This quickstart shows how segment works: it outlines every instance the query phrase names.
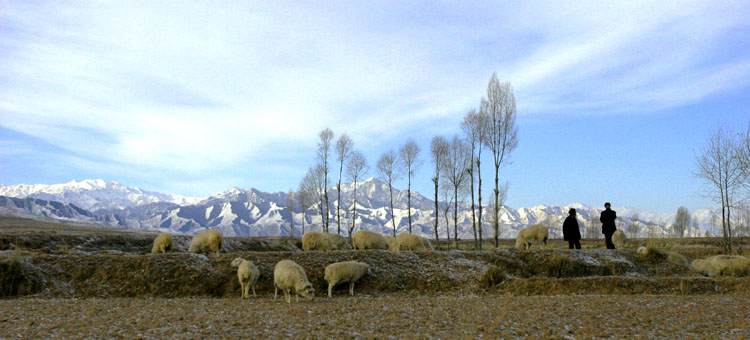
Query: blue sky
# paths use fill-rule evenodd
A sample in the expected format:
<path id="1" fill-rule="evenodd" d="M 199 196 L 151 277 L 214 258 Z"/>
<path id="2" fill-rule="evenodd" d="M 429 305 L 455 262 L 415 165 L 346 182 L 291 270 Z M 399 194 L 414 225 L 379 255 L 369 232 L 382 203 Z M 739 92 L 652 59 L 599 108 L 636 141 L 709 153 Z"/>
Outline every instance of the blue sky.
<path id="1" fill-rule="evenodd" d="M 100 178 L 142 188 L 190 196 L 207 196 L 234 186 L 281 192 L 295 187 L 314 160 L 317 132 L 328 126 L 338 135 L 347 132 L 372 165 L 381 153 L 414 138 L 423 149 L 424 164 L 414 180 L 414 189 L 431 197 L 429 141 L 435 135 L 454 136 L 466 111 L 478 106 L 492 72 L 513 84 L 518 108 L 519 145 L 500 177 L 510 182 L 508 206 L 559 205 L 575 202 L 598 206 L 603 202 L 672 213 L 682 204 L 692 209 L 713 205 L 698 195 L 703 184 L 693 176 L 694 153 L 719 124 L 746 128 L 750 120 L 750 4 L 746 2 L 684 1 L 603 2 L 599 1 L 474 3 L 432 2 L 374 2 L 364 5 L 347 2 L 135 2 L 48 2 L 5 1 L 0 8 L 0 184 L 61 183 L 75 179 Z M 491 183 L 490 152 L 485 152 L 484 183 Z"/>

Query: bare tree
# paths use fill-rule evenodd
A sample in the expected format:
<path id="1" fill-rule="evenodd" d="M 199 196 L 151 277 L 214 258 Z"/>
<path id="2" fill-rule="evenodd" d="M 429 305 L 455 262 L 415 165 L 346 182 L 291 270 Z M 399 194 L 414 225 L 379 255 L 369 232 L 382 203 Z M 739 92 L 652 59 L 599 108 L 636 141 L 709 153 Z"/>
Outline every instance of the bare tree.
<path id="1" fill-rule="evenodd" d="M 368 172 L 368 166 L 365 157 L 360 151 L 352 151 L 346 165 L 346 170 L 347 176 L 353 183 L 353 195 L 352 218 L 352 222 L 349 231 L 349 237 L 351 243 L 351 235 L 356 225 L 356 211 L 357 207 L 356 198 L 357 181 Z"/>
<path id="2" fill-rule="evenodd" d="M 481 197 L 481 153 L 484 147 L 483 140 L 485 139 L 486 123 L 486 114 L 472 109 L 466 115 L 461 125 L 465 137 L 470 147 L 470 166 L 467 170 L 470 176 L 471 194 L 472 226 L 475 240 L 475 249 L 481 249 L 482 237 L 482 231 L 481 216 L 482 212 Z M 478 211 L 479 221 L 477 231 L 477 217 L 474 193 L 474 188 L 475 178 L 478 178 L 479 202 Z"/>
<path id="3" fill-rule="evenodd" d="M 641 229 L 641 227 L 639 223 L 638 224 L 639 219 L 639 215 L 637 213 L 632 215 L 631 219 L 631 223 L 627 226 L 627 231 L 631 234 L 631 238 L 637 238 L 638 235 Z"/>
<path id="4" fill-rule="evenodd" d="M 393 181 L 398 180 L 400 175 L 397 164 L 397 158 L 396 154 L 393 150 L 389 150 L 381 155 L 376 166 L 376 171 L 378 178 L 387 183 L 389 188 L 390 200 L 390 206 L 391 218 L 393 226 L 393 236 L 396 237 L 397 228 L 395 218 L 393 204 Z"/>
<path id="5" fill-rule="evenodd" d="M 689 228 L 691 221 L 691 216 L 689 211 L 686 207 L 682 206 L 678 208 L 673 226 L 672 226 L 675 236 L 679 237 L 683 237 L 685 232 Z"/>
<path id="6" fill-rule="evenodd" d="M 495 234 L 499 236 L 501 233 L 499 229 L 499 223 L 501 219 L 500 209 L 497 210 L 489 208 L 497 205 L 502 208 L 506 200 L 509 187 L 507 180 L 499 190 L 499 195 L 497 196 L 498 202 L 495 201 L 495 195 L 490 196 L 488 204 L 488 212 L 489 210 L 488 219 L 490 224 L 494 226 L 495 230 L 494 229 Z"/>
<path id="7" fill-rule="evenodd" d="M 421 165 L 419 158 L 420 149 L 414 140 L 410 139 L 399 149 L 399 161 L 408 179 L 407 196 L 408 217 L 409 229 L 410 234 L 412 231 L 412 227 L 411 195 L 411 179 L 415 172 Z"/>
<path id="8" fill-rule="evenodd" d="M 696 154 L 696 162 L 697 168 L 695 175 L 703 180 L 711 189 L 704 191 L 704 196 L 713 200 L 721 205 L 722 212 L 721 217 L 721 224 L 724 241 L 725 252 L 730 255 L 733 251 L 732 238 L 731 211 L 738 193 L 743 186 L 744 174 L 739 153 L 740 143 L 736 135 L 724 128 L 719 128 L 710 138 L 707 145 L 700 150 L 699 154 Z"/>
<path id="9" fill-rule="evenodd" d="M 295 194 L 292 190 L 291 187 L 288 192 L 287 199 L 287 210 L 289 214 L 290 218 L 290 223 L 289 236 L 290 240 L 294 238 L 294 217 L 295 197 L 294 199 Z"/>
<path id="10" fill-rule="evenodd" d="M 443 195 L 443 201 L 445 202 L 444 211 L 444 218 L 446 225 L 446 249 L 450 249 L 450 233 L 449 212 L 452 205 L 453 196 L 452 192 L 449 187 L 444 186 L 440 188 Z M 457 248 L 457 243 L 456 246 Z"/>
<path id="11" fill-rule="evenodd" d="M 500 193 L 499 180 L 499 170 L 500 166 L 507 162 L 510 154 L 518 145 L 516 120 L 516 104 L 512 86 L 508 81 L 500 85 L 497 76 L 494 72 L 487 86 L 487 97 L 482 99 L 480 109 L 488 118 L 486 128 L 485 144 L 492 151 L 495 170 L 495 188 L 494 192 L 495 196 L 494 214 L 498 216 L 499 205 L 499 201 L 498 197 Z M 498 230 L 499 232 L 499 221 L 496 220 L 494 225 L 495 233 L 495 247 L 499 247 Z"/>
<path id="12" fill-rule="evenodd" d="M 317 164 L 309 168 L 303 180 L 305 190 L 308 194 L 308 198 L 312 201 L 309 203 L 316 202 L 318 206 L 319 213 L 321 217 L 321 229 L 324 230 L 323 224 L 324 204 L 324 194 L 325 188 L 323 182 L 324 182 L 323 169 L 322 165 Z"/>
<path id="13" fill-rule="evenodd" d="M 602 224 L 600 221 L 598 216 L 594 215 L 589 222 L 589 225 L 586 230 L 586 238 L 597 239 L 600 237 Z"/>
<path id="14" fill-rule="evenodd" d="M 439 185 L 439 180 L 441 176 L 441 166 L 444 162 L 445 157 L 448 149 L 448 142 L 443 136 L 435 136 L 431 142 L 431 157 L 435 167 L 435 173 L 432 179 L 434 184 L 435 206 L 435 215 L 434 228 L 436 243 L 439 247 L 439 234 L 438 230 L 439 222 L 439 204 L 438 193 L 440 188 Z"/>
<path id="15" fill-rule="evenodd" d="M 322 203 L 324 207 L 324 211 L 321 215 L 323 220 L 324 231 L 327 233 L 329 229 L 329 202 L 328 191 L 329 181 L 328 177 L 329 171 L 329 162 L 331 145 L 334 135 L 332 131 L 328 127 L 319 133 L 318 150 L 317 152 L 318 156 L 318 160 L 322 168 L 323 176 L 323 199 Z"/>
<path id="16" fill-rule="evenodd" d="M 444 179 L 451 185 L 453 194 L 453 201 L 454 207 L 453 211 L 454 219 L 454 240 L 456 243 L 456 247 L 458 247 L 457 231 L 457 217 L 459 197 L 459 192 L 463 190 L 468 183 L 469 175 L 467 171 L 471 166 L 469 145 L 457 136 L 454 136 L 450 143 L 445 158 L 444 156 L 443 175 Z"/>
<path id="17" fill-rule="evenodd" d="M 305 231 L 306 210 L 315 202 L 313 195 L 314 186 L 313 186 L 306 182 L 308 176 L 305 176 L 299 185 L 297 197 L 297 202 L 299 206 L 302 213 L 302 220 L 301 235 L 304 235 Z"/>
<path id="18" fill-rule="evenodd" d="M 336 144 L 336 149 L 337 159 L 340 165 L 339 178 L 337 186 L 337 193 L 338 193 L 336 210 L 337 230 L 337 234 L 341 234 L 340 208 L 341 202 L 341 183 L 343 171 L 344 163 L 348 158 L 352 150 L 353 143 L 350 137 L 346 134 L 342 134 L 339 138 Z"/>

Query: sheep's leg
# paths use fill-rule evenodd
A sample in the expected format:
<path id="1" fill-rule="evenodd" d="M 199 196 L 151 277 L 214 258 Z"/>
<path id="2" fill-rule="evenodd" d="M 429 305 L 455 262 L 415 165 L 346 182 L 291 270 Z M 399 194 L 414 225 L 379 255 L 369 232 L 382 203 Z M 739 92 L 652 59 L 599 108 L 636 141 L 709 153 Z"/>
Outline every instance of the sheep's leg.
<path id="1" fill-rule="evenodd" d="M 245 286 L 244 282 L 240 281 L 241 287 L 241 298 L 244 299 L 245 297 Z"/>
<path id="2" fill-rule="evenodd" d="M 250 284 L 251 283 L 247 282 L 243 284 L 243 298 L 249 298 L 249 292 Z"/>
<path id="3" fill-rule="evenodd" d="M 350 285 L 349 283 L 350 289 L 350 296 L 353 296 L 354 294 L 354 281 L 350 281 Z"/>
<path id="4" fill-rule="evenodd" d="M 256 296 L 255 287 L 254 289 L 255 284 L 254 282 L 251 286 L 254 298 Z"/>
<path id="5" fill-rule="evenodd" d="M 299 294 L 295 289 L 295 294 L 296 302 L 299 302 Z"/>
<path id="6" fill-rule="evenodd" d="M 328 288 L 328 297 L 331 298 L 332 296 L 332 289 L 334 285 L 329 283 Z"/>
<path id="7" fill-rule="evenodd" d="M 274 286 L 275 290 L 274 291 L 274 300 L 275 302 L 277 298 L 277 294 L 278 288 L 275 284 Z"/>

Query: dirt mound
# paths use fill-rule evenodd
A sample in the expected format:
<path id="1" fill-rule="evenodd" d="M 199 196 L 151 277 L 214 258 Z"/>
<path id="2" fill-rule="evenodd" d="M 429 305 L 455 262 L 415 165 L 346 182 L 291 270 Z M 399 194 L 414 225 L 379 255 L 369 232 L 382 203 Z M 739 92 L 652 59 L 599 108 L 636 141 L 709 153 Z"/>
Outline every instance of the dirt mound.
<path id="1" fill-rule="evenodd" d="M 240 288 L 234 269 L 229 265 L 236 256 L 253 261 L 261 273 L 256 289 L 259 294 L 273 293 L 273 266 L 282 259 L 290 259 L 302 265 L 319 295 L 328 288 L 323 278 L 325 267 L 331 263 L 354 260 L 369 264 L 372 274 L 364 277 L 357 285 L 356 293 L 374 295 L 392 292 L 411 292 L 415 294 L 463 294 L 471 292 L 499 292 L 517 295 L 538 294 L 565 294 L 598 293 L 607 294 L 658 293 L 670 292 L 687 294 L 741 291 L 749 286 L 750 278 L 709 279 L 701 277 L 688 269 L 665 261 L 658 263 L 629 251 L 592 250 L 574 251 L 554 249 L 527 251 L 502 249 L 491 251 L 450 251 L 394 252 L 383 250 L 322 252 L 276 251 L 253 252 L 245 251 L 216 255 L 177 253 L 150 255 L 102 252 L 55 254 L 15 251 L 0 252 L 0 268 L 15 275 L 1 281 L 3 296 L 37 294 L 43 297 L 133 297 L 239 296 Z M 347 289 L 346 285 L 337 288 L 338 294 Z"/>

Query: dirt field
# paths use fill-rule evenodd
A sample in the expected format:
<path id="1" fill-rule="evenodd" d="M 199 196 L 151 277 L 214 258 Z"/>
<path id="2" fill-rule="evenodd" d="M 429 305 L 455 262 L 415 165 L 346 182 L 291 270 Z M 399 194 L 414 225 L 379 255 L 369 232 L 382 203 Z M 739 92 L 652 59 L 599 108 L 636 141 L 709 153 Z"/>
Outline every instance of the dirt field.
<path id="1" fill-rule="evenodd" d="M 0 339 L 147 339 L 160 338 L 183 339 L 508 339 L 518 338 L 539 339 L 641 338 L 654 339 L 750 339 L 750 296 L 685 296 L 663 295 L 623 296 L 555 296 L 519 297 L 487 296 L 420 296 L 400 295 L 317 298 L 311 302 L 274 302 L 271 294 L 249 300 L 198 298 L 161 299 L 127 298 L 97 299 L 38 299 L 0 300 Z"/>

